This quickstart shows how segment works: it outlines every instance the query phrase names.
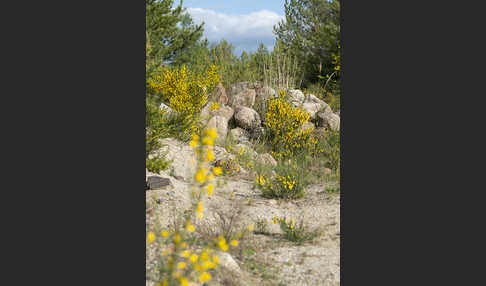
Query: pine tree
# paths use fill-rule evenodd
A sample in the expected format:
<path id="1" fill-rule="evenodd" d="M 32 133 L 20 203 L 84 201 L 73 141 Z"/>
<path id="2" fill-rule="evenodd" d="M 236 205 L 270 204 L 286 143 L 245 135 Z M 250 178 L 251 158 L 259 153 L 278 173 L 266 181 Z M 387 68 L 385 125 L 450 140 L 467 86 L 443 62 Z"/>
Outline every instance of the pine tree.
<path id="1" fill-rule="evenodd" d="M 277 41 L 286 50 L 296 55 L 299 63 L 305 74 L 304 85 L 318 81 L 320 77 L 327 75 L 333 72 L 335 55 L 339 54 L 340 30 L 340 5 L 338 0 L 286 0 L 284 5 L 286 14 L 284 20 L 274 27 L 274 32 L 277 37 Z"/>
<path id="2" fill-rule="evenodd" d="M 146 30 L 148 45 L 150 45 L 150 50 L 148 53 L 148 67 L 149 71 L 165 63 L 172 63 L 176 57 L 192 47 L 202 36 L 203 30 L 203 24 L 199 25 L 195 25 L 190 17 L 182 6 L 182 0 L 177 7 L 173 8 L 173 0 L 146 0 Z"/>

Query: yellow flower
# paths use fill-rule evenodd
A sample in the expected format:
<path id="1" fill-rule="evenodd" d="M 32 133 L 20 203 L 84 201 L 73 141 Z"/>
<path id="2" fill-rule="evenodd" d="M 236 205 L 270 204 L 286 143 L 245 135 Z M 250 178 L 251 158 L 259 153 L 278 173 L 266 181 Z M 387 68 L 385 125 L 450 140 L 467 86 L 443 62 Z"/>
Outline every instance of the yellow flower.
<path id="1" fill-rule="evenodd" d="M 207 170 L 206 168 L 202 168 L 198 170 L 195 176 L 195 178 L 198 182 L 203 183 L 204 183 L 206 179 L 206 174 Z"/>
<path id="2" fill-rule="evenodd" d="M 198 278 L 199 278 L 199 281 L 203 283 L 210 280 L 211 278 L 211 274 L 207 272 L 204 272 L 200 274 Z"/>
<path id="3" fill-rule="evenodd" d="M 211 183 L 207 185 L 207 191 L 208 195 L 212 195 L 214 188 L 214 184 Z"/>
<path id="4" fill-rule="evenodd" d="M 188 224 L 186 226 L 187 231 L 192 232 L 196 231 L 195 230 L 195 226 L 190 223 L 192 222 L 188 222 Z"/>
<path id="5" fill-rule="evenodd" d="M 219 104 L 217 102 L 213 102 L 210 108 L 212 111 L 219 109 Z"/>
<path id="6" fill-rule="evenodd" d="M 181 286 L 187 286 L 189 285 L 187 279 L 184 277 L 180 277 L 179 280 Z"/>
<path id="7" fill-rule="evenodd" d="M 213 261 L 216 265 L 217 264 L 219 263 L 219 257 L 215 255 L 214 257 L 213 255 Z"/>
<path id="8" fill-rule="evenodd" d="M 161 236 L 164 237 L 168 237 L 169 233 L 168 231 L 164 230 L 161 231 Z"/>
<path id="9" fill-rule="evenodd" d="M 181 236 L 178 234 L 177 233 L 174 237 L 174 242 L 177 244 L 179 244 L 181 240 Z"/>
<path id="10" fill-rule="evenodd" d="M 212 269 L 216 268 L 216 264 L 208 260 L 209 261 L 205 261 L 202 265 L 202 269 L 205 270 L 210 268 L 214 268 Z"/>
<path id="11" fill-rule="evenodd" d="M 165 250 L 163 251 L 162 252 L 162 256 L 166 256 L 170 254 L 170 251 L 169 250 Z"/>
<path id="12" fill-rule="evenodd" d="M 187 242 L 183 242 L 183 244 L 182 242 L 180 247 L 183 249 L 187 248 L 188 245 Z"/>
<path id="13" fill-rule="evenodd" d="M 248 229 L 251 233 L 254 229 L 254 225 L 252 224 L 248 226 Z"/>
<path id="14" fill-rule="evenodd" d="M 214 174 L 217 176 L 221 175 L 222 173 L 222 169 L 219 167 L 214 167 L 213 170 Z"/>
<path id="15" fill-rule="evenodd" d="M 211 149 L 209 149 L 207 150 L 206 159 L 209 161 L 213 161 L 215 158 L 213 153 Z"/>
<path id="16" fill-rule="evenodd" d="M 154 233 L 153 232 L 149 232 L 147 236 L 147 239 L 149 243 L 152 243 L 155 239 L 156 238 Z"/>
<path id="17" fill-rule="evenodd" d="M 221 250 L 226 251 L 228 250 L 228 244 L 227 246 L 226 242 L 224 238 L 222 239 L 218 242 L 218 244 L 221 249 Z"/>
<path id="18" fill-rule="evenodd" d="M 198 258 L 199 257 L 195 254 L 192 254 L 189 258 L 189 259 L 192 263 L 196 263 Z"/>
<path id="19" fill-rule="evenodd" d="M 218 137 L 217 132 L 218 131 L 214 128 L 209 128 L 211 129 L 206 130 L 206 134 L 212 139 L 216 139 Z"/>
<path id="20" fill-rule="evenodd" d="M 239 245 L 239 241 L 235 240 L 233 240 L 232 239 L 231 244 L 233 247 L 237 247 Z"/>
<path id="21" fill-rule="evenodd" d="M 198 145 L 198 142 L 193 140 L 191 141 L 190 142 L 190 146 L 194 148 L 195 147 Z"/>
<path id="22" fill-rule="evenodd" d="M 182 256 L 185 257 L 189 257 L 191 253 L 189 252 L 191 251 L 186 250 L 184 252 L 183 250 Z"/>
<path id="23" fill-rule="evenodd" d="M 204 137 L 202 140 L 202 142 L 203 144 L 208 146 L 212 146 L 214 145 L 214 141 L 212 137 Z"/>
<path id="24" fill-rule="evenodd" d="M 196 212 L 202 212 L 203 210 L 203 204 L 202 202 L 198 202 L 196 209 Z"/>
<path id="25" fill-rule="evenodd" d="M 184 269 L 186 266 L 185 262 L 180 262 L 177 264 L 177 268 L 180 269 Z"/>
<path id="26" fill-rule="evenodd" d="M 162 282 L 162 286 L 168 286 L 168 282 L 167 279 L 164 278 Z"/>
<path id="27" fill-rule="evenodd" d="M 201 252 L 200 256 L 200 260 L 202 261 L 206 261 L 209 260 L 209 256 L 207 252 L 208 251 L 205 251 Z"/>

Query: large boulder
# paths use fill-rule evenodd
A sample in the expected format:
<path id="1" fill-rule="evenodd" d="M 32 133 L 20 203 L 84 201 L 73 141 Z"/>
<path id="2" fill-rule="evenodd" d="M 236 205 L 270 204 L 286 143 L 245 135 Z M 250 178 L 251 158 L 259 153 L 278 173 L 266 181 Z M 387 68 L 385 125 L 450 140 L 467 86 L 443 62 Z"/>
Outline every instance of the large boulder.
<path id="1" fill-rule="evenodd" d="M 297 89 L 291 89 L 293 90 L 288 90 L 286 94 L 289 101 L 291 103 L 295 106 L 299 106 L 304 102 L 305 98 L 303 92 Z"/>
<path id="2" fill-rule="evenodd" d="M 266 86 L 264 86 L 264 87 L 256 89 L 256 93 L 255 100 L 254 108 L 260 115 L 263 120 L 265 116 L 265 112 L 267 109 L 268 103 L 268 99 L 276 97 L 276 92 L 273 88 Z"/>
<path id="3" fill-rule="evenodd" d="M 254 89 L 244 89 L 244 90 L 238 93 L 239 94 L 234 94 L 231 98 L 231 100 L 229 105 L 234 107 L 237 106 L 244 106 L 252 108 L 255 103 L 255 101 L 256 93 Z"/>
<path id="4" fill-rule="evenodd" d="M 237 106 L 235 109 L 235 113 L 234 117 L 237 125 L 240 127 L 250 131 L 251 130 L 253 129 L 261 126 L 261 120 L 259 115 L 255 110 L 248 107 L 242 106 Z"/>
<path id="5" fill-rule="evenodd" d="M 229 99 L 231 100 L 232 97 L 237 94 L 246 89 L 257 89 L 262 87 L 261 83 L 257 82 L 240 82 L 230 85 L 226 91 L 226 95 L 227 94 Z"/>
<path id="6" fill-rule="evenodd" d="M 256 89 L 256 98 L 260 99 L 267 100 L 276 96 L 276 92 L 273 88 L 266 86 L 264 86 L 264 87 Z"/>
<path id="7" fill-rule="evenodd" d="M 329 107 L 327 103 L 326 103 L 322 100 L 311 94 L 309 94 L 305 99 L 302 105 L 302 109 L 309 113 L 310 117 L 312 120 L 316 119 L 316 116 L 319 111 L 327 109 Z"/>
<path id="8" fill-rule="evenodd" d="M 213 110 L 212 111 L 211 106 L 215 103 L 214 101 L 210 101 L 203 107 L 200 114 L 200 118 L 204 121 L 207 122 L 210 118 L 215 116 L 219 116 L 223 117 L 228 121 L 233 117 L 234 111 L 231 107 L 218 104 L 220 108 Z"/>
<path id="9" fill-rule="evenodd" d="M 163 156 L 165 153 L 165 158 L 170 161 L 172 161 L 169 173 L 174 177 L 180 178 L 185 181 L 188 182 L 192 181 L 194 175 L 196 170 L 196 157 L 192 147 L 181 142 L 173 138 L 165 138 L 160 140 L 162 147 L 157 151 L 155 155 Z"/>
<path id="10" fill-rule="evenodd" d="M 229 253 L 220 251 L 217 251 L 216 253 L 219 259 L 219 265 L 225 269 L 229 271 L 234 275 L 238 275 L 237 276 L 241 275 L 241 269 L 237 263 Z"/>
<path id="11" fill-rule="evenodd" d="M 263 164 L 273 166 L 271 167 L 275 167 L 277 166 L 277 162 L 273 157 L 272 155 L 268 153 L 263 153 L 265 154 L 259 154 L 255 160 Z"/>
<path id="12" fill-rule="evenodd" d="M 327 109 L 324 111 L 320 111 L 322 112 L 317 113 L 317 118 L 319 126 L 321 126 L 331 130 L 336 131 L 340 129 L 340 117 L 336 114 Z"/>
<path id="13" fill-rule="evenodd" d="M 209 120 L 207 126 L 209 128 L 214 128 L 217 130 L 218 138 L 223 138 L 223 140 L 226 136 L 228 131 L 228 120 L 224 117 L 220 116 L 216 115 L 218 116 L 214 116 L 210 119 Z"/>
<path id="14" fill-rule="evenodd" d="M 218 83 L 218 84 L 211 94 L 209 95 L 208 100 L 216 102 L 221 105 L 226 105 L 228 102 L 228 97 L 227 97 L 225 89 L 221 83 Z"/>

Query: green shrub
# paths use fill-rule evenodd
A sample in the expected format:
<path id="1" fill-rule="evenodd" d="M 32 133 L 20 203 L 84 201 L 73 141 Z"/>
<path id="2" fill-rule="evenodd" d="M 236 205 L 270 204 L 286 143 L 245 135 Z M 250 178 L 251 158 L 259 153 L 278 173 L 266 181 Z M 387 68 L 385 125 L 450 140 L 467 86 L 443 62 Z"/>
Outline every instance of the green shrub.
<path id="1" fill-rule="evenodd" d="M 322 135 L 319 139 L 317 143 L 317 148 L 318 152 L 322 153 L 327 160 L 327 167 L 335 171 L 338 171 L 340 167 L 340 131 L 329 131 Z"/>
<path id="2" fill-rule="evenodd" d="M 303 181 L 305 182 L 305 172 L 297 168 L 297 162 L 292 160 L 285 161 L 287 162 L 280 161 L 280 164 L 275 169 L 276 175 L 269 177 L 262 174 L 257 174 L 256 185 L 262 192 L 262 196 L 266 198 L 287 199 L 295 199 L 303 197 L 305 194 Z"/>
<path id="3" fill-rule="evenodd" d="M 274 217 L 271 223 L 279 225 L 283 233 L 285 238 L 290 241 L 299 243 L 299 244 L 312 239 L 320 234 L 317 232 L 309 232 L 304 224 L 304 220 L 301 220 L 299 224 L 295 219 L 288 219 L 285 217 L 280 218 Z"/>

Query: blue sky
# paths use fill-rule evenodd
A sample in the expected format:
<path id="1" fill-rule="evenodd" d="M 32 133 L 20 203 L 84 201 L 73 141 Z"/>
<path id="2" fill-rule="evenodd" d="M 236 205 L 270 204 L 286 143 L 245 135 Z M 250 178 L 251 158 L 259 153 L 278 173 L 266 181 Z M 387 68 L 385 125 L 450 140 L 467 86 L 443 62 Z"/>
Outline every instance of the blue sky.
<path id="1" fill-rule="evenodd" d="M 245 1 L 227 0 L 186 0 L 182 3 L 196 23 L 205 22 L 205 29 L 203 37 L 207 37 L 210 42 L 214 42 L 224 39 L 231 43 L 235 48 L 234 53 L 239 56 L 243 50 L 248 51 L 255 51 L 261 41 L 271 50 L 275 41 L 275 37 L 272 31 L 274 25 L 284 18 L 284 0 L 249 0 Z M 177 5 L 179 1 L 175 0 L 173 5 Z"/>

